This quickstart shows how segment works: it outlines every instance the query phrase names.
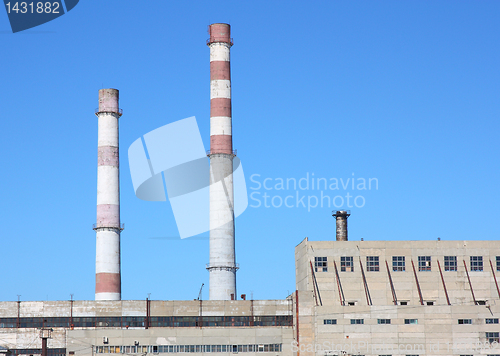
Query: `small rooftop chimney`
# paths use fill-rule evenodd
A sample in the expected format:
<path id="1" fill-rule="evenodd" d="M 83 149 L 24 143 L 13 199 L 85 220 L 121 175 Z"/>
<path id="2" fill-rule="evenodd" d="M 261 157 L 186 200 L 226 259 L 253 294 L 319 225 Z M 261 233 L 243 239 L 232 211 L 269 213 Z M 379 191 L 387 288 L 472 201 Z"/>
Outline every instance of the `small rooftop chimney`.
<path id="1" fill-rule="evenodd" d="M 347 218 L 351 215 L 349 210 L 340 210 L 338 211 L 333 211 L 332 216 L 336 217 L 336 240 L 339 241 L 348 241 L 348 239 Z"/>

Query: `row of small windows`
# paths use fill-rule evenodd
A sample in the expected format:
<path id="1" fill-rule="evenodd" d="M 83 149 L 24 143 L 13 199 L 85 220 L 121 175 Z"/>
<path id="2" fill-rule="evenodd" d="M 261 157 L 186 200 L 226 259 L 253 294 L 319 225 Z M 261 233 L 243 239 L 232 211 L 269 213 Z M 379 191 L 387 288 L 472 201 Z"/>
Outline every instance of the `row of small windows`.
<path id="1" fill-rule="evenodd" d="M 340 268 L 341 272 L 355 272 L 354 264 L 352 256 L 342 256 L 340 259 Z M 406 271 L 405 256 L 392 256 L 392 271 L 397 272 Z M 366 256 L 366 271 L 378 272 L 380 269 L 379 256 Z M 431 256 L 418 256 L 418 270 L 422 272 L 425 271 L 431 271 Z M 444 256 L 444 271 L 457 271 L 457 256 Z M 483 256 L 470 256 L 470 271 L 483 271 Z M 327 257 L 315 257 L 315 272 L 328 272 Z M 496 256 L 496 270 L 500 272 L 500 256 Z"/>
<path id="2" fill-rule="evenodd" d="M 497 324 L 499 323 L 499 319 L 497 318 L 489 318 L 485 319 L 485 324 Z M 333 325 L 337 324 L 337 319 L 324 319 L 324 324 L 327 325 Z M 350 324 L 364 324 L 364 319 L 350 319 Z M 472 324 L 472 319 L 458 319 L 458 324 Z M 377 319 L 377 323 L 380 324 L 391 324 L 391 319 Z M 407 324 L 418 324 L 418 319 L 404 319 L 404 323 Z"/>
<path id="3" fill-rule="evenodd" d="M 232 327 L 255 326 L 293 326 L 293 318 L 290 314 L 284 316 L 195 316 L 177 316 L 167 317 L 157 316 L 149 317 L 149 327 Z M 146 317 L 142 316 L 125 316 L 121 317 L 54 317 L 42 318 L 38 317 L 30 318 L 25 317 L 19 318 L 0 318 L 0 328 L 30 328 L 53 327 L 71 328 L 72 327 L 121 327 L 125 328 L 134 327 L 145 327 L 146 321 Z"/>
<path id="4" fill-rule="evenodd" d="M 499 319 L 497 318 L 486 318 L 485 320 L 485 324 L 499 324 Z M 458 324 L 472 324 L 472 319 L 458 319 Z"/>
<path id="5" fill-rule="evenodd" d="M 43 350 L 39 349 L 9 349 L 7 353 L 7 355 L 11 356 L 24 355 L 41 355 Z M 47 356 L 66 356 L 66 349 L 64 348 L 49 348 L 45 351 L 47 351 Z"/>
<path id="6" fill-rule="evenodd" d="M 324 319 L 324 324 L 327 325 L 333 325 L 337 324 L 337 320 L 335 319 Z M 350 319 L 350 324 L 364 324 L 364 319 Z M 377 320 L 378 324 L 391 324 L 391 319 L 379 319 Z M 405 324 L 416 324 L 418 323 L 418 319 L 404 319 Z"/>
<path id="7" fill-rule="evenodd" d="M 145 345 L 123 346 L 95 346 L 94 349 L 95 353 L 101 354 L 105 353 L 128 354 L 135 354 L 140 353 L 142 354 L 151 353 L 155 354 L 160 353 L 222 353 L 257 352 L 282 352 L 282 344 L 246 344 L 244 345 Z"/>

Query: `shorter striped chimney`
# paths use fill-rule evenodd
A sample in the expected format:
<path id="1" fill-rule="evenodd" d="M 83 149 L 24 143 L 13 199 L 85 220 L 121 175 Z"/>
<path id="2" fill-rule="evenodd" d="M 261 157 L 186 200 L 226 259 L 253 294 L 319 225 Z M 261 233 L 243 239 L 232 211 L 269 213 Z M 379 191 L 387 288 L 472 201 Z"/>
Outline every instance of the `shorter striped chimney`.
<path id="1" fill-rule="evenodd" d="M 94 229 L 96 233 L 96 273 L 95 300 L 121 300 L 120 236 L 122 229 L 120 221 L 119 161 L 119 139 L 118 120 L 122 114 L 119 108 L 119 91 L 115 89 L 100 89 L 99 94 L 99 106 L 96 112 L 98 119 L 98 166 L 97 189 L 97 219 Z"/>

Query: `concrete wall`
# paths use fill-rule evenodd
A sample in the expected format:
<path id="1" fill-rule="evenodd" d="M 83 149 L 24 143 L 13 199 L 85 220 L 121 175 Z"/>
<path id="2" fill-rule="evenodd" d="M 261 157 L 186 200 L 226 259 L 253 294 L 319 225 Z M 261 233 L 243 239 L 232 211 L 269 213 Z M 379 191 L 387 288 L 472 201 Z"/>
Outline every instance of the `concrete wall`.
<path id="1" fill-rule="evenodd" d="M 496 256 L 500 256 L 500 241 L 319 241 L 311 242 L 306 239 L 296 247 L 296 278 L 298 291 L 313 290 L 310 260 L 314 266 L 315 257 L 328 257 L 328 271 L 315 273 L 320 295 L 325 297 L 323 303 L 340 306 L 338 282 L 335 273 L 334 265 L 335 261 L 346 301 L 354 302 L 358 305 L 368 305 L 362 274 L 360 268 L 360 259 L 363 266 L 368 289 L 373 305 L 390 305 L 394 303 L 385 261 L 387 261 L 398 301 L 407 301 L 411 305 L 420 305 L 419 293 L 411 261 L 413 260 L 424 303 L 433 302 L 437 305 L 448 305 L 437 261 L 439 261 L 451 305 L 474 305 L 473 298 L 463 261 L 465 260 L 476 301 L 499 299 L 494 277 L 489 262 L 491 258 L 497 279 L 500 277 L 500 272 L 496 272 Z M 354 272 L 341 272 L 341 256 L 353 256 Z M 405 256 L 405 271 L 394 272 L 392 268 L 392 256 Z M 418 256 L 431 256 L 431 271 L 418 271 Z M 457 271 L 444 271 L 444 256 L 457 256 Z M 483 256 L 483 271 L 470 271 L 470 256 Z M 366 256 L 379 256 L 379 272 L 367 271 Z"/>
<path id="2" fill-rule="evenodd" d="M 295 248 L 297 288 L 299 292 L 299 347 L 300 355 L 335 355 L 344 350 L 347 354 L 372 355 L 461 355 L 500 354 L 500 349 L 491 350 L 495 345 L 486 344 L 486 332 L 500 332 L 500 324 L 486 324 L 486 318 L 500 318 L 500 301 L 489 262 L 491 258 L 496 275 L 496 256 L 500 256 L 500 241 L 309 241 L 305 239 Z M 310 263 L 314 266 L 315 257 L 327 257 L 327 272 L 314 272 L 317 286 L 314 281 Z M 340 261 L 341 256 L 353 256 L 354 272 L 341 272 Z M 366 256 L 379 256 L 379 272 L 369 272 L 366 269 Z M 405 271 L 394 272 L 392 266 L 392 256 L 405 256 Z M 431 256 L 431 271 L 418 271 L 418 256 Z M 457 256 L 457 271 L 444 271 L 444 256 Z M 483 271 L 470 271 L 470 256 L 483 256 Z M 409 305 L 394 305 L 386 264 L 387 259 L 398 301 L 407 301 Z M 474 305 L 471 291 L 462 260 L 465 260 L 476 300 L 485 301 L 486 305 Z M 424 303 L 433 301 L 434 305 L 421 305 L 411 260 L 413 260 Z M 372 303 L 368 303 L 359 261 L 361 259 Z M 334 262 L 337 266 L 338 274 L 345 297 L 346 305 L 341 305 L 338 280 L 335 273 Z M 451 305 L 447 301 L 436 260 L 440 262 Z M 473 324 L 459 324 L 458 319 L 470 319 Z M 352 324 L 350 319 L 363 319 L 363 324 Z M 405 324 L 405 319 L 417 319 L 417 324 Z M 390 324 L 379 324 L 379 319 L 390 319 Z M 335 320 L 336 323 L 325 324 L 325 320 Z"/>
<path id="3" fill-rule="evenodd" d="M 147 330 L 143 327 L 94 327 L 54 328 L 53 336 L 48 341 L 48 348 L 67 348 L 67 354 L 84 355 L 92 355 L 93 347 L 105 345 L 116 346 L 132 346 L 137 342 L 141 345 L 219 345 L 282 344 L 282 351 L 276 354 L 291 355 L 291 345 L 294 337 L 293 328 L 289 326 L 205 327 L 151 327 Z M 285 300 L 233 301 L 174 301 L 150 301 L 150 316 L 283 316 L 292 314 L 294 300 L 290 299 Z M 73 317 L 96 317 L 147 316 L 147 301 L 73 301 Z M 48 301 L 46 302 L 0 302 L 0 318 L 17 318 L 18 314 L 22 318 L 36 318 L 69 317 L 71 313 L 71 301 Z M 38 328 L 0 328 L 0 345 L 9 349 L 31 349 L 42 348 Z M 244 354 L 252 355 L 251 351 Z"/>

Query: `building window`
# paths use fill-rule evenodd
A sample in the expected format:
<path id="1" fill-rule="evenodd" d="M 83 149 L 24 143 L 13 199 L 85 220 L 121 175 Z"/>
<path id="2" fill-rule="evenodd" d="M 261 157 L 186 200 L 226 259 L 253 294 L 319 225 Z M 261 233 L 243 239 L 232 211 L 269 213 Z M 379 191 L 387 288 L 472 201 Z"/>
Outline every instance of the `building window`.
<path id="1" fill-rule="evenodd" d="M 485 320 L 486 324 L 497 324 L 499 323 L 499 319 L 497 318 L 488 318 Z"/>
<path id="2" fill-rule="evenodd" d="M 431 256 L 418 256 L 418 265 L 419 271 L 431 271 Z"/>
<path id="3" fill-rule="evenodd" d="M 470 256 L 470 267 L 471 271 L 483 271 L 483 260 L 482 256 Z"/>
<path id="4" fill-rule="evenodd" d="M 140 353 L 143 354 L 184 353 L 219 353 L 260 352 L 282 352 L 282 344 L 247 344 L 243 345 L 154 345 L 132 346 L 95 346 L 94 350 L 96 354 L 136 354 Z M 64 356 L 64 352 L 60 352 L 65 349 L 51 349 L 52 352 L 49 351 L 49 355 L 56 356 Z M 74 352 L 69 351 L 70 355 L 74 354 Z M 21 351 L 31 351 L 30 349 Z"/>
<path id="5" fill-rule="evenodd" d="M 379 271 L 379 256 L 368 256 L 366 257 L 367 271 Z"/>
<path id="6" fill-rule="evenodd" d="M 500 271 L 500 256 L 496 256 L 496 270 L 499 271 Z"/>
<path id="7" fill-rule="evenodd" d="M 364 319 L 351 319 L 351 324 L 364 324 Z"/>
<path id="8" fill-rule="evenodd" d="M 406 319 L 404 320 L 405 324 L 418 324 L 418 319 Z"/>
<path id="9" fill-rule="evenodd" d="M 315 272 L 327 272 L 327 257 L 315 257 Z"/>
<path id="10" fill-rule="evenodd" d="M 405 271 L 405 257 L 403 256 L 393 256 L 393 271 Z"/>
<path id="11" fill-rule="evenodd" d="M 489 343 L 493 343 L 495 342 L 499 343 L 500 342 L 499 337 L 499 332 L 486 332 L 486 338 L 487 338 Z"/>
<path id="12" fill-rule="evenodd" d="M 391 324 L 391 319 L 378 319 L 378 324 Z"/>
<path id="13" fill-rule="evenodd" d="M 341 257 L 341 272 L 354 272 L 353 257 L 351 256 L 343 256 L 345 257 Z"/>
<path id="14" fill-rule="evenodd" d="M 408 305 L 409 302 L 407 301 L 398 301 L 398 304 L 401 305 Z"/>
<path id="15" fill-rule="evenodd" d="M 426 301 L 426 305 L 434 305 L 434 301 Z"/>
<path id="16" fill-rule="evenodd" d="M 337 320 L 335 319 L 324 319 L 324 324 L 326 325 L 330 325 L 337 324 Z"/>
<path id="17" fill-rule="evenodd" d="M 472 324 L 472 319 L 458 319 L 458 324 Z"/>
<path id="18" fill-rule="evenodd" d="M 455 256 L 444 256 L 444 270 L 447 271 L 457 271 L 457 257 Z"/>

